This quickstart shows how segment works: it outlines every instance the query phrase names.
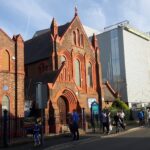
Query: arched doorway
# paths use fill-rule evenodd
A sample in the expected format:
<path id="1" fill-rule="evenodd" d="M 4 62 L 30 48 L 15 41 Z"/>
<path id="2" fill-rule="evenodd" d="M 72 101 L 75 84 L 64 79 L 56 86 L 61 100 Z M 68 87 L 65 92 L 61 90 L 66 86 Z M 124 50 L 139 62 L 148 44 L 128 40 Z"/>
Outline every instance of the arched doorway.
<path id="1" fill-rule="evenodd" d="M 4 110 L 7 110 L 9 115 L 10 109 L 10 101 L 8 96 L 3 96 L 2 101 L 2 117 L 4 114 Z"/>
<path id="2" fill-rule="evenodd" d="M 58 103 L 59 113 L 60 123 L 64 125 L 67 123 L 67 116 L 69 109 L 69 105 L 67 99 L 64 97 L 62 96 L 58 98 Z"/>

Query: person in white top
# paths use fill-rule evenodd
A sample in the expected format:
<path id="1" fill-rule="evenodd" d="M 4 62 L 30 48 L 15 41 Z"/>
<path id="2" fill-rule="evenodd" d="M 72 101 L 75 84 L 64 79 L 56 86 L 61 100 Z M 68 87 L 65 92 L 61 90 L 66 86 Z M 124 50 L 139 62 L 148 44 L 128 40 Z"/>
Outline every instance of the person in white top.
<path id="1" fill-rule="evenodd" d="M 122 109 L 119 113 L 120 124 L 123 129 L 125 130 L 125 123 L 124 122 L 125 114 L 123 110 Z"/>
<path id="2" fill-rule="evenodd" d="M 123 109 L 119 114 L 120 117 L 122 121 L 124 121 L 125 113 L 124 114 Z"/>

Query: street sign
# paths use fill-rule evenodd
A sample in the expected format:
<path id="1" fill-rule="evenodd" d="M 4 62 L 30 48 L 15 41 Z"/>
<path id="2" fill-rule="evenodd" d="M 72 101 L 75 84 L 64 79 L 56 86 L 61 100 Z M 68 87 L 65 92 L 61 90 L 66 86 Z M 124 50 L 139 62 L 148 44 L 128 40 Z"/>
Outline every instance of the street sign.
<path id="1" fill-rule="evenodd" d="M 43 82 L 37 82 L 36 89 L 36 100 L 40 109 L 43 109 L 47 107 L 48 95 L 47 90 L 48 92 L 47 85 L 42 83 Z"/>
<path id="2" fill-rule="evenodd" d="M 91 105 L 91 109 L 93 114 L 99 114 L 99 104 L 97 102 L 93 102 Z"/>

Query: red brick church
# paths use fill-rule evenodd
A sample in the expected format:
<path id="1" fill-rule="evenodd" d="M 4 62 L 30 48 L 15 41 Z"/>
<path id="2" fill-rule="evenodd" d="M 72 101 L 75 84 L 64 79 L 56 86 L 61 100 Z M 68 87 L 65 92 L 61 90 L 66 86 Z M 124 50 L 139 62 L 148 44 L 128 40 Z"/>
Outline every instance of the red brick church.
<path id="1" fill-rule="evenodd" d="M 89 40 L 85 32 L 76 10 L 74 18 L 69 22 L 63 25 L 59 26 L 54 18 L 51 23 L 50 28 L 39 31 L 36 32 L 33 38 L 25 42 L 25 61 L 27 97 L 31 100 L 35 101 L 35 97 L 33 88 L 36 81 L 40 81 L 44 82 L 48 84 L 48 94 L 49 94 L 47 106 L 45 110 L 45 114 L 46 118 L 45 123 L 46 129 L 46 133 L 54 132 L 58 133 L 62 132 L 62 128 L 67 122 L 67 114 L 75 109 L 81 114 L 84 112 L 87 117 L 90 113 L 89 105 L 92 101 L 96 101 L 101 104 L 102 91 L 101 72 L 101 65 L 99 60 L 100 50 L 98 47 L 97 42 L 96 36 L 93 35 L 92 41 Z M 89 120 L 86 116 L 86 125 Z"/>

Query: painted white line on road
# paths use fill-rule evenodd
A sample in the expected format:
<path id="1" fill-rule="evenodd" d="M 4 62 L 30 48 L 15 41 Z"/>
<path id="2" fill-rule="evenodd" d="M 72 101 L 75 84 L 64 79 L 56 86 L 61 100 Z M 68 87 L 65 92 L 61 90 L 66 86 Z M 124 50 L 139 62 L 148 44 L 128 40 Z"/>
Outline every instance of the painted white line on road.
<path id="1" fill-rule="evenodd" d="M 101 136 L 101 138 L 106 138 L 117 137 L 118 136 L 127 134 L 138 130 L 142 129 L 142 127 L 135 127 L 137 128 L 132 128 L 126 131 L 120 132 L 116 134 L 116 133 L 108 135 Z"/>

